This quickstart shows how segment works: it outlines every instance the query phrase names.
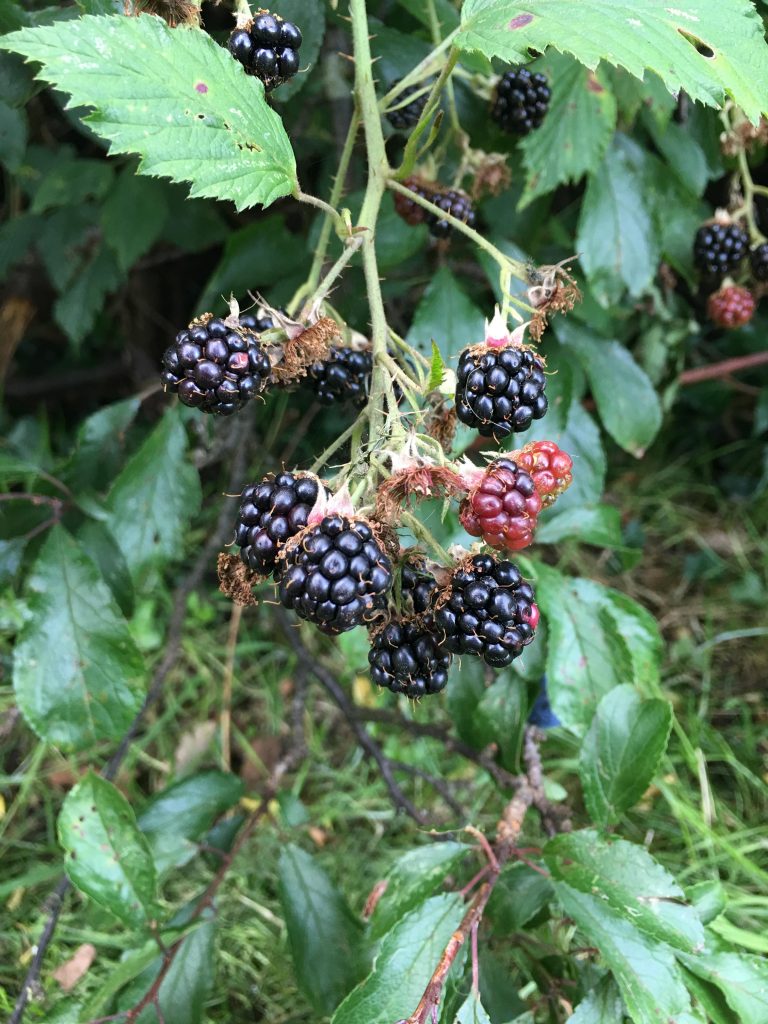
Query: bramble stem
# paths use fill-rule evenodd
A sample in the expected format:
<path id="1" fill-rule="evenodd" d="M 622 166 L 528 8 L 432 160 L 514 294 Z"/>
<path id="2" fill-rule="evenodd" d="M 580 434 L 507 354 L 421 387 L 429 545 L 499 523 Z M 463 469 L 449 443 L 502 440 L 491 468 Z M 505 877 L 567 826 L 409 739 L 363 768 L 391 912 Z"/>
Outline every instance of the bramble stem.
<path id="1" fill-rule="evenodd" d="M 310 469 L 311 472 L 317 473 L 344 444 L 353 437 L 358 426 L 365 419 L 365 413 L 363 413 L 324 450 L 315 460 Z"/>
<path id="2" fill-rule="evenodd" d="M 318 308 L 329 293 L 334 283 L 360 248 L 362 241 L 362 236 L 354 236 L 348 240 L 342 253 L 326 275 L 321 284 L 313 289 L 299 317 L 300 321 L 308 316 L 312 306 Z"/>
<path id="3" fill-rule="evenodd" d="M 317 197 L 298 189 L 293 195 L 295 199 L 305 204 L 314 206 L 324 211 L 336 226 L 337 232 L 343 236 L 346 232 L 346 226 L 343 219 L 334 207 L 327 202 Z"/>
<path id="4" fill-rule="evenodd" d="M 448 81 L 459 57 L 459 50 L 453 49 L 449 54 L 448 58 L 430 92 L 426 104 L 417 124 L 413 129 L 406 144 L 401 165 L 395 173 L 398 179 L 407 178 L 412 172 L 417 157 L 419 140 L 426 129 L 438 106 L 440 94 Z"/>
<path id="5" fill-rule="evenodd" d="M 766 237 L 760 230 L 757 224 L 754 208 L 754 197 L 756 193 L 764 194 L 768 191 L 761 186 L 756 186 L 753 181 L 745 150 L 741 148 L 738 153 L 738 160 L 741 182 L 744 195 L 744 204 L 742 210 L 748 224 L 751 244 L 760 244 L 766 242 Z"/>

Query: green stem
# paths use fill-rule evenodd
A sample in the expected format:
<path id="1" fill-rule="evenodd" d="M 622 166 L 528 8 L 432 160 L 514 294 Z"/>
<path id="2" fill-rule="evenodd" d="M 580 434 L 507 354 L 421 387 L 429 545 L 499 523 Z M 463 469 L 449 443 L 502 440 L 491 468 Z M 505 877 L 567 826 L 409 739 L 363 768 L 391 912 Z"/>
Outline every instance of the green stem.
<path id="1" fill-rule="evenodd" d="M 452 71 L 459 59 L 459 50 L 453 49 L 432 88 L 420 118 L 410 135 L 406 144 L 401 165 L 395 173 L 398 179 L 407 178 L 412 172 L 416 159 L 419 140 L 425 131 L 439 104 L 439 98 L 443 88 L 448 81 Z"/>
<path id="2" fill-rule="evenodd" d="M 301 321 L 308 316 L 312 307 L 319 307 L 330 291 L 332 286 L 359 249 L 362 242 L 360 235 L 350 239 L 339 257 L 320 284 L 312 291 L 299 317 Z"/>
<path id="3" fill-rule="evenodd" d="M 754 209 L 754 197 L 757 192 L 763 193 L 761 186 L 755 186 L 748 163 L 745 149 L 740 149 L 738 153 L 738 161 L 744 200 L 743 213 L 747 221 L 750 237 L 752 244 L 760 244 L 766 241 L 766 237 L 760 230 L 757 224 Z"/>
<path id="4" fill-rule="evenodd" d="M 346 442 L 354 437 L 358 428 L 365 419 L 365 414 L 362 414 L 344 431 L 319 455 L 310 468 L 310 472 L 317 473 L 320 469 L 326 465 L 329 460 Z"/>
<path id="5" fill-rule="evenodd" d="M 443 547 L 438 543 L 425 525 L 411 512 L 404 508 L 401 511 L 401 519 L 403 523 L 409 527 L 414 536 L 421 540 L 436 553 L 439 559 L 446 565 L 450 565 L 452 561 L 450 557 Z"/>
<path id="6" fill-rule="evenodd" d="M 394 99 L 405 89 L 411 85 L 421 81 L 431 73 L 432 66 L 440 55 L 451 46 L 459 30 L 458 28 L 452 32 L 411 71 L 395 85 L 390 90 L 381 100 L 381 109 L 387 109 Z"/>
<path id="7" fill-rule="evenodd" d="M 334 207 L 325 201 L 317 197 L 298 189 L 293 195 L 295 199 L 302 203 L 316 207 L 324 211 L 326 215 L 330 218 L 335 225 L 338 233 L 342 236 L 346 233 L 346 226 L 343 219 Z"/>
<path id="8" fill-rule="evenodd" d="M 441 34 L 442 26 L 438 18 L 435 2 L 435 0 L 427 0 L 427 9 L 430 22 L 430 28 L 433 42 L 438 45 L 441 41 Z M 461 134 L 462 130 L 459 121 L 454 91 L 452 82 L 448 80 L 446 90 L 448 98 L 449 111 L 452 127 L 455 133 Z"/>

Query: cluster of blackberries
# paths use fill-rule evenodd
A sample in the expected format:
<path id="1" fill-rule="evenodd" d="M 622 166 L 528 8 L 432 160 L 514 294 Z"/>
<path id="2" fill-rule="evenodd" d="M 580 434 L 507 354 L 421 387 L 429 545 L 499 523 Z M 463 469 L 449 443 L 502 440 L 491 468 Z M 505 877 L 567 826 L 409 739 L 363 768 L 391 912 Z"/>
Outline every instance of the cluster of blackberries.
<path id="1" fill-rule="evenodd" d="M 284 472 L 277 475 L 271 473 L 258 483 L 247 486 L 243 491 L 236 532 L 236 543 L 241 549 L 242 560 L 253 572 L 265 576 L 274 572 L 280 548 L 307 525 L 309 513 L 317 501 L 323 486 L 316 476 L 309 474 Z"/>
<path id="2" fill-rule="evenodd" d="M 163 354 L 161 380 L 164 389 L 174 392 L 185 405 L 220 415 L 229 415 L 235 412 L 267 386 L 271 372 L 271 362 L 261 347 L 258 336 L 250 326 L 231 327 L 223 320 L 206 314 L 178 333 L 174 342 Z"/>
<path id="3" fill-rule="evenodd" d="M 433 183 L 425 182 L 413 176 L 403 183 L 410 191 L 429 201 L 446 213 L 474 228 L 476 224 L 476 216 L 469 197 L 464 192 L 454 189 L 445 189 Z M 438 238 L 447 238 L 453 229 L 451 224 L 445 219 L 428 211 L 407 196 L 397 192 L 395 196 L 395 209 L 404 220 L 411 225 L 426 223 L 431 234 Z"/>
<path id="4" fill-rule="evenodd" d="M 373 365 L 372 355 L 370 349 L 355 349 L 351 347 L 339 347 L 333 349 L 328 360 L 315 362 L 308 369 L 308 381 L 317 398 L 322 404 L 329 405 L 348 401 L 360 408 L 365 405 L 368 396 Z"/>
<path id="5" fill-rule="evenodd" d="M 398 131 L 404 131 L 415 126 L 421 117 L 427 101 L 428 93 L 423 84 L 407 86 L 396 99 L 395 106 L 386 113 L 387 119 L 394 129 Z M 400 78 L 391 83 L 393 88 L 399 83 Z M 405 101 L 415 96 L 415 98 Z"/>
<path id="6" fill-rule="evenodd" d="M 263 83 L 266 91 L 270 91 L 289 80 L 298 72 L 300 64 L 299 51 L 302 41 L 301 31 L 296 25 L 262 9 L 248 26 L 234 30 L 228 40 L 229 51 L 243 66 L 247 73 L 259 78 Z"/>
<path id="7" fill-rule="evenodd" d="M 531 72 L 527 67 L 519 67 L 508 71 L 502 75 L 496 87 L 491 113 L 493 120 L 505 131 L 512 134 L 525 135 L 540 127 L 549 107 L 551 92 L 546 76 L 538 72 Z"/>
<path id="8" fill-rule="evenodd" d="M 477 430 L 481 435 L 498 439 L 528 429 L 533 420 L 542 418 L 547 413 L 548 403 L 545 393 L 546 381 L 543 361 L 533 350 L 511 344 L 498 347 L 483 344 L 467 348 L 461 353 L 457 370 L 456 415 L 461 422 Z"/>
<path id="9" fill-rule="evenodd" d="M 699 228 L 694 239 L 693 256 L 695 266 L 710 278 L 721 278 L 739 268 L 749 250 L 749 239 L 747 233 L 734 223 L 715 222 Z"/>
<path id="10" fill-rule="evenodd" d="M 748 288 L 728 281 L 718 288 L 718 284 L 728 275 L 737 273 L 748 255 L 751 275 L 755 282 L 762 283 L 768 281 L 768 243 L 761 243 L 749 250 L 749 235 L 738 224 L 721 221 L 715 221 L 701 226 L 695 235 L 693 247 L 693 262 L 702 275 L 702 284 L 708 289 L 717 288 L 708 295 L 706 309 L 709 320 L 719 327 L 729 329 L 743 326 L 751 321 L 757 305 L 755 297 Z"/>

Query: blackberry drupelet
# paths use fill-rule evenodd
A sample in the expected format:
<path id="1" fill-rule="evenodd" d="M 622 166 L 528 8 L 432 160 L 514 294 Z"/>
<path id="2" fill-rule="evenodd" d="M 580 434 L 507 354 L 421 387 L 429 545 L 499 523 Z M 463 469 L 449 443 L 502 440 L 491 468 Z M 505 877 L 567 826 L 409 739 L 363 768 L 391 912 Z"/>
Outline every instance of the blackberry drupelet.
<path id="1" fill-rule="evenodd" d="M 318 524 L 305 530 L 286 545 L 279 555 L 275 574 L 279 584 L 279 598 L 281 603 L 328 634 L 339 634 L 364 623 L 371 623 L 385 608 L 393 577 L 391 561 L 376 541 L 370 524 L 364 520 L 335 514 L 325 518 Z"/>
<path id="2" fill-rule="evenodd" d="M 416 84 L 405 88 L 395 99 L 395 109 L 387 110 L 386 117 L 392 127 L 399 131 L 403 131 L 416 125 L 422 114 L 428 98 L 428 90 L 424 92 L 420 96 L 401 106 L 409 96 L 413 96 L 424 88 L 423 84 Z M 400 78 L 392 82 L 392 88 L 399 84 Z"/>
<path id="3" fill-rule="evenodd" d="M 273 319 L 268 315 L 264 315 L 260 317 L 252 313 L 247 313 L 239 315 L 239 322 L 242 327 L 246 328 L 255 333 L 259 334 L 275 327 Z"/>
<path id="4" fill-rule="evenodd" d="M 298 72 L 300 64 L 299 51 L 302 41 L 301 31 L 296 25 L 262 9 L 249 25 L 237 29 L 229 36 L 228 45 L 230 52 L 244 67 L 247 73 L 256 76 L 263 82 L 266 91 L 270 91 L 292 78 Z"/>
<path id="5" fill-rule="evenodd" d="M 412 699 L 440 692 L 446 686 L 452 655 L 441 646 L 436 635 L 416 619 L 393 619 L 373 638 L 368 656 L 372 679 L 378 686 L 386 688 L 397 694 L 404 694 Z"/>
<path id="6" fill-rule="evenodd" d="M 333 348 L 329 359 L 312 364 L 308 371 L 308 381 L 320 402 L 327 405 L 348 401 L 360 408 L 365 405 L 369 391 L 373 362 L 370 350 L 360 350 L 347 347 Z"/>
<path id="7" fill-rule="evenodd" d="M 260 347 L 258 336 L 245 327 L 232 328 L 221 319 L 206 314 L 194 321 L 177 335 L 174 344 L 164 352 L 161 379 L 164 390 L 177 393 L 183 404 L 220 415 L 231 415 L 267 386 L 271 371 L 271 365 L 267 355 Z"/>
<path id="8" fill-rule="evenodd" d="M 727 224 L 720 222 L 702 225 L 696 233 L 693 248 L 693 260 L 696 267 L 706 275 L 713 278 L 721 278 L 738 268 L 747 254 L 749 241 L 747 234 L 735 223 Z"/>
<path id="9" fill-rule="evenodd" d="M 708 297 L 707 306 L 707 312 L 710 319 L 717 327 L 732 329 L 744 326 L 752 320 L 756 307 L 755 298 L 747 288 L 735 285 L 731 285 L 722 288 Z"/>
<path id="10" fill-rule="evenodd" d="M 757 245 L 750 252 L 750 265 L 753 277 L 758 281 L 763 282 L 768 281 L 768 242 Z"/>
<path id="11" fill-rule="evenodd" d="M 491 112 L 492 119 L 506 132 L 519 135 L 526 135 L 540 126 L 548 110 L 551 92 L 547 78 L 539 72 L 531 72 L 527 67 L 519 67 L 506 72 L 501 78 L 497 86 Z"/>
<path id="12" fill-rule="evenodd" d="M 456 412 L 458 419 L 465 424 L 478 430 L 481 435 L 498 439 L 528 429 L 533 420 L 542 418 L 547 413 L 548 403 L 545 395 L 546 381 L 543 362 L 532 350 L 511 345 L 499 347 L 481 345 L 465 349 L 461 354 L 457 371 Z"/>
<path id="13" fill-rule="evenodd" d="M 311 474 L 283 472 L 279 474 L 269 474 L 259 482 L 248 486 L 243 490 L 236 531 L 236 543 L 241 549 L 241 560 L 253 571 L 261 575 L 268 575 L 274 571 L 280 548 L 307 525 L 308 517 L 323 486 L 319 479 Z"/>
<path id="14" fill-rule="evenodd" d="M 497 549 L 518 550 L 531 545 L 539 513 L 542 507 L 542 500 L 529 473 L 509 458 L 500 458 L 491 463 L 479 484 L 460 505 L 459 518 L 466 531 L 472 536 L 482 537 L 485 543 Z"/>
<path id="15" fill-rule="evenodd" d="M 436 630 L 446 649 L 455 654 L 469 654 L 477 656 L 493 667 L 504 667 L 521 654 L 524 647 L 533 640 L 538 617 L 533 591 L 512 562 L 498 560 L 490 555 L 480 554 L 452 573 L 450 590 L 444 602 L 439 604 L 435 616 Z"/>

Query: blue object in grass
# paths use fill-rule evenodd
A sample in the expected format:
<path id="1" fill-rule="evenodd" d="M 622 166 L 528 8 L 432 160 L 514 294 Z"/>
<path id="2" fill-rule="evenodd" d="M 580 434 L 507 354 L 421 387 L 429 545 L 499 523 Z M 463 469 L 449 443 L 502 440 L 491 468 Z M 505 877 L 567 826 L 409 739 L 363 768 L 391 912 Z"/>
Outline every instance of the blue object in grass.
<path id="1" fill-rule="evenodd" d="M 547 729 L 556 727 L 562 724 L 560 720 L 552 710 L 549 699 L 547 688 L 546 675 L 541 680 L 539 692 L 537 696 L 528 718 L 529 723 L 543 729 Z"/>

